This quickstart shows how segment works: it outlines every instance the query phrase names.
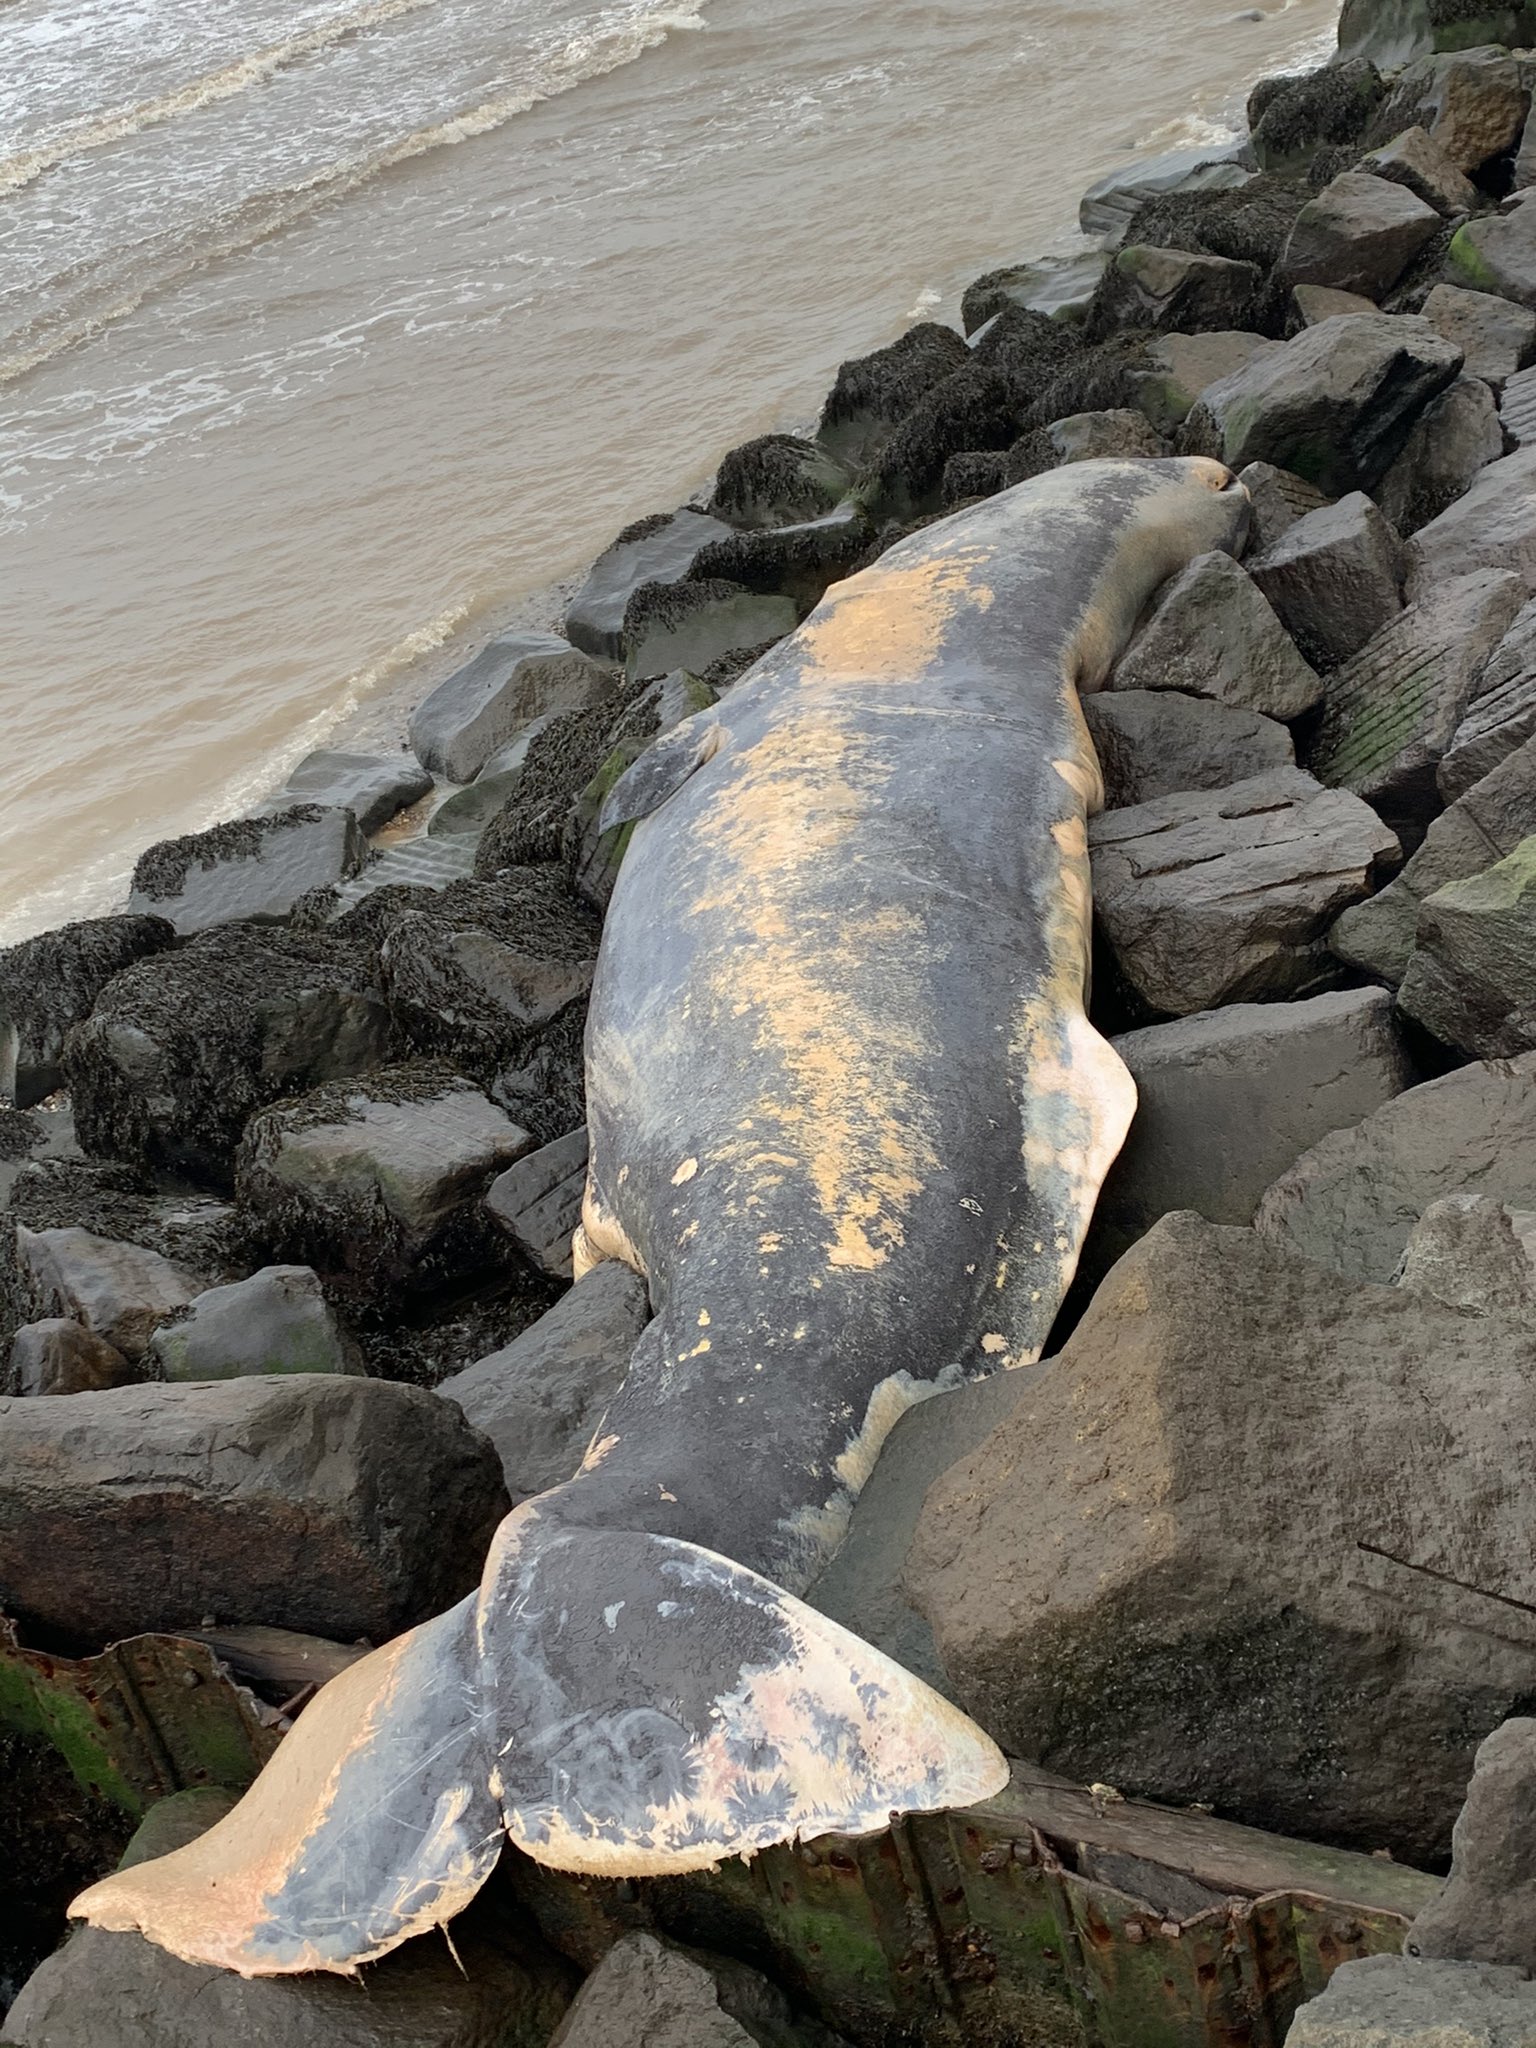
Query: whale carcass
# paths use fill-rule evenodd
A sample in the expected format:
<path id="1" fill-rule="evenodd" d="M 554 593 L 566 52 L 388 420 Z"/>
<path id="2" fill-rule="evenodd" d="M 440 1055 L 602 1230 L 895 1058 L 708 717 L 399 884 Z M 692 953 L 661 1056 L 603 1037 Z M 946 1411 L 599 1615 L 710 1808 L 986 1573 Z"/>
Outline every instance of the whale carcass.
<path id="1" fill-rule="evenodd" d="M 106 1879 L 76 1901 L 77 1915 L 249 1975 L 352 1968 L 461 1910 L 490 1873 L 506 1836 L 534 1858 L 571 1871 L 632 1876 L 692 1870 L 801 1835 L 878 1830 L 896 1813 L 970 1803 L 1001 1788 L 1006 1765 L 986 1734 L 917 1679 L 797 1599 L 835 1548 L 884 1438 L 908 1405 L 978 1375 L 1037 1359 L 1072 1273 L 1097 1194 L 1135 1109 L 1130 1077 L 1084 1014 L 1091 908 L 1084 824 L 1102 792 L 1077 693 L 1099 687 L 1155 588 L 1199 553 L 1241 543 L 1247 496 L 1219 464 L 1188 460 L 1085 463 L 1048 474 L 925 529 L 843 584 L 718 705 L 675 728 L 614 787 L 607 821 L 638 819 L 605 927 L 587 1034 L 591 1170 L 577 1262 L 622 1258 L 647 1276 L 656 1313 L 579 1473 L 502 1524 L 477 1595 L 363 1660 L 325 1687 L 235 1812 L 190 1847 Z"/>

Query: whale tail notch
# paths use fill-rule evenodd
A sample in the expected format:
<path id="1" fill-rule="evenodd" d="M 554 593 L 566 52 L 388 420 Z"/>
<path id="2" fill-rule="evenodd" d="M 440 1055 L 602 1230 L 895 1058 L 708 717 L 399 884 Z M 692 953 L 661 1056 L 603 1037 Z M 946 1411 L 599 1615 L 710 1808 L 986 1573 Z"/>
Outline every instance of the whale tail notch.
<path id="1" fill-rule="evenodd" d="M 880 1831 L 898 1814 L 966 1805 L 999 1792 L 1009 1775 L 1000 1751 L 962 1713 L 882 1654 L 745 1567 L 680 1539 L 554 1524 L 529 1504 L 505 1523 L 479 1597 L 374 1653 L 323 1689 L 240 1806 L 190 1847 L 108 1878 L 77 1899 L 72 1912 L 106 1928 L 135 1928 L 181 1957 L 259 1976 L 317 1969 L 347 1972 L 463 1909 L 490 1874 L 504 1834 L 539 1863 L 589 1875 L 638 1877 L 695 1871 L 796 1838 Z"/>

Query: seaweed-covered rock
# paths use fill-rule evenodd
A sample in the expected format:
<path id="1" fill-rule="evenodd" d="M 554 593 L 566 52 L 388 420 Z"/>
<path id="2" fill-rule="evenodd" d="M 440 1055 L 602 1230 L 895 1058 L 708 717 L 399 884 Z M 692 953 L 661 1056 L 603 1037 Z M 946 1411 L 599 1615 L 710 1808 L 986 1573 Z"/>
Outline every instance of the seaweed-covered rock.
<path id="1" fill-rule="evenodd" d="M 972 336 L 1009 307 L 1040 314 L 1067 328 L 1082 322 L 1108 258 L 1102 250 L 1089 250 L 1077 255 L 1049 256 L 1005 267 L 983 274 L 966 287 L 961 303 L 962 322 L 967 336 Z"/>
<path id="2" fill-rule="evenodd" d="M 63 1043 L 69 1030 L 88 1016 L 101 990 L 123 969 L 174 944 L 175 932 L 169 921 L 157 916 L 112 916 L 75 923 L 37 936 L 0 951 L 0 1097 L 7 1097 L 22 1111 L 41 1103 L 62 1085 Z"/>
<path id="3" fill-rule="evenodd" d="M 1461 227 L 1450 244 L 1445 267 L 1449 281 L 1466 288 L 1504 298 L 1526 308 L 1536 308 L 1536 207 L 1528 200 L 1503 213 L 1475 218 Z"/>
<path id="4" fill-rule="evenodd" d="M 432 776 L 409 756 L 378 757 L 322 748 L 305 756 L 290 772 L 279 790 L 259 807 L 264 812 L 281 810 L 300 803 L 351 810 L 363 834 L 372 836 L 400 812 L 431 792 Z"/>
<path id="5" fill-rule="evenodd" d="M 1088 317 L 1088 333 L 1097 338 L 1125 330 L 1192 333 L 1252 328 L 1263 275 L 1256 265 L 1208 254 L 1134 243 L 1119 250 L 1106 269 Z"/>
<path id="6" fill-rule="evenodd" d="M 1423 129 L 1457 168 L 1469 174 L 1516 147 L 1531 107 L 1531 93 L 1520 65 L 1507 48 L 1490 45 L 1448 51 L 1415 59 L 1399 77 L 1376 119 L 1376 133 L 1389 138 L 1414 125 Z"/>
<path id="7" fill-rule="evenodd" d="M 753 529 L 796 525 L 814 521 L 833 510 L 846 494 L 851 478 L 842 465 L 820 444 L 792 435 L 775 433 L 758 437 L 729 452 L 720 463 L 710 506 L 712 515 L 740 528 Z"/>
<path id="8" fill-rule="evenodd" d="M 1478 1749 L 1465 1803 L 1453 1830 L 1452 1868 L 1445 1889 L 1414 1921 L 1409 1946 L 1415 1956 L 1503 1965 L 1528 1977 L 1536 1973 L 1536 1862 L 1532 1848 L 1536 1808 L 1536 1721 L 1515 1717 L 1490 1734 Z M 1536 1987 L 1531 1987 L 1531 2033 L 1536 2036 Z"/>
<path id="9" fill-rule="evenodd" d="M 1535 1592 L 1522 1494 L 1506 1474 L 1536 1451 L 1536 1402 L 1527 1368 L 1531 1327 L 1525 1315 L 1467 1316 L 1424 1295 L 1347 1280 L 1253 1234 L 1185 1214 L 1166 1218 L 1117 1265 L 1059 1358 L 1025 1383 L 1012 1414 L 929 1492 L 907 1565 L 907 1585 L 931 1623 L 960 1701 L 1012 1751 L 1056 1771 L 1175 1803 L 1203 1801 L 1251 1824 L 1423 1861 L 1444 1855 L 1476 1742 L 1536 1686 L 1536 1645 L 1494 1617 Z"/>
<path id="10" fill-rule="evenodd" d="M 191 1300 L 200 1286 L 199 1276 L 150 1248 L 103 1237 L 79 1226 L 34 1230 L 21 1223 L 15 1229 L 15 1268 L 30 1311 L 36 1317 L 70 1316 L 133 1362 L 144 1359 L 154 1331 L 164 1319 Z"/>
<path id="11" fill-rule="evenodd" d="M 1114 669 L 1111 690 L 1176 690 L 1277 719 L 1295 719 L 1318 703 L 1324 685 L 1297 648 L 1263 594 L 1241 566 L 1220 552 L 1198 557 L 1163 588 L 1148 619 Z"/>
<path id="12" fill-rule="evenodd" d="M 1078 213 L 1084 235 L 1119 239 L 1150 200 L 1231 190 L 1248 184 L 1254 173 L 1239 160 L 1240 152 L 1235 145 L 1218 144 L 1173 151 L 1137 161 L 1096 181 L 1083 196 Z"/>
<path id="13" fill-rule="evenodd" d="M 1210 388 L 1190 416 L 1185 431 L 1191 451 L 1215 454 L 1236 469 L 1262 460 L 1299 474 L 1332 497 L 1374 488 L 1399 454 L 1420 412 L 1461 370 L 1462 352 L 1421 318 L 1375 314 L 1327 320 Z"/>
<path id="14" fill-rule="evenodd" d="M 1093 1283 L 1164 1215 L 1192 1209 L 1213 1223 L 1248 1225 L 1265 1191 L 1302 1153 L 1335 1130 L 1351 1127 L 1409 1087 L 1415 1076 L 1395 1024 L 1391 997 L 1379 988 L 1328 992 L 1301 1002 L 1239 1004 L 1126 1033 L 1113 1042 L 1136 1082 L 1140 1106 L 1127 1143 L 1104 1184 L 1084 1254 L 1083 1273 Z"/>
<path id="15" fill-rule="evenodd" d="M 495 1443 L 514 1503 L 538 1494 L 573 1477 L 609 1404 L 628 1371 L 632 1351 L 651 1314 L 644 1279 L 617 1262 L 605 1260 L 568 1291 L 548 1312 L 509 1344 L 438 1383 L 438 1394 L 456 1401 L 474 1427 Z"/>
<path id="16" fill-rule="evenodd" d="M 1259 1233 L 1351 1278 L 1385 1283 L 1394 1278 L 1413 1228 L 1432 1203 L 1452 1194 L 1476 1192 L 1523 1210 L 1536 1208 L 1536 1056 L 1524 1055 L 1517 1059 L 1469 1066 L 1411 1089 L 1358 1124 L 1317 1143 L 1267 1190 L 1254 1217 Z"/>
<path id="17" fill-rule="evenodd" d="M 1084 716 L 1103 772 L 1108 808 L 1124 808 L 1184 790 L 1217 789 L 1295 762 L 1292 741 L 1284 725 L 1255 713 L 1165 689 L 1156 691 L 1117 690 L 1090 696 L 1083 701 Z"/>
<path id="18" fill-rule="evenodd" d="M 1536 832 L 1536 744 L 1527 744 L 1514 751 L 1430 824 L 1423 841 L 1400 874 L 1381 893 L 1345 912 L 1328 935 L 1331 949 L 1345 962 L 1396 986 L 1407 970 L 1422 903 L 1446 884 L 1479 874 Z"/>
<path id="19" fill-rule="evenodd" d="M 395 1042 L 394 1023 L 378 986 L 372 949 L 334 936 L 237 926 L 204 934 L 180 951 L 138 963 L 115 978 L 99 996 L 92 1016 L 70 1035 L 64 1064 L 81 1140 L 89 1151 L 148 1163 L 180 1164 L 222 1180 L 249 1115 L 287 1093 L 366 1070 L 388 1058 Z"/>
<path id="20" fill-rule="evenodd" d="M 287 1373 L 353 1374 L 364 1370 L 356 1346 L 341 1327 L 313 1270 L 302 1265 L 266 1266 L 245 1279 L 201 1293 L 159 1325 L 150 1341 L 149 1354 L 161 1379 L 168 1381 L 212 1381 L 254 1374 Z"/>
<path id="21" fill-rule="evenodd" d="M 1179 193 L 1152 198 L 1138 210 L 1126 239 L 1141 245 L 1187 250 L 1254 264 L 1267 272 L 1278 262 L 1300 209 L 1310 194 L 1305 183 L 1262 174 L 1233 189 Z"/>
<path id="22" fill-rule="evenodd" d="M 733 581 L 713 577 L 641 585 L 631 596 L 625 612 L 623 637 L 626 671 L 631 681 L 653 679 L 679 667 L 700 673 L 721 657 L 755 647 L 793 631 L 799 620 L 798 608 L 788 596 L 756 593 Z"/>
<path id="23" fill-rule="evenodd" d="M 486 1196 L 486 1209 L 525 1261 L 534 1269 L 558 1280 L 572 1278 L 572 1239 L 581 1218 L 588 1154 L 588 1132 L 583 1125 L 522 1158 L 493 1182 Z"/>
<path id="24" fill-rule="evenodd" d="M 868 523 L 859 506 L 849 504 L 808 523 L 745 531 L 704 547 L 696 559 L 691 577 L 698 581 L 721 579 L 765 598 L 792 601 L 797 616 L 807 613 L 821 600 L 830 584 L 852 572 L 871 537 Z M 694 664 L 699 674 L 707 674 L 721 658 L 738 659 L 747 650 L 759 651 L 766 642 L 779 638 L 784 629 L 781 614 L 775 614 L 757 640 L 745 640 Z M 636 663 L 631 672 L 643 672 Z"/>
<path id="25" fill-rule="evenodd" d="M 1353 143 L 1363 136 L 1381 102 L 1385 90 L 1378 70 L 1366 57 L 1343 60 L 1308 73 L 1276 76 L 1261 80 L 1248 97 L 1249 145 L 1261 170 L 1273 173 L 1303 169 L 1320 149 Z"/>
<path id="26" fill-rule="evenodd" d="M 1480 471 L 1465 495 L 1412 537 L 1407 549 L 1407 597 L 1416 603 L 1448 581 L 1477 571 L 1509 571 L 1520 575 L 1528 596 L 1536 596 L 1536 450 L 1534 446 L 1489 464 Z"/>
<path id="27" fill-rule="evenodd" d="M 1404 538 L 1410 538 L 1463 496 L 1483 468 L 1503 457 L 1505 444 L 1498 409 L 1489 386 L 1476 376 L 1462 376 L 1427 407 L 1415 425 L 1404 448 L 1376 490 L 1376 502 L 1393 529 Z"/>
<path id="28" fill-rule="evenodd" d="M 1491 1198 L 1461 1193 L 1432 1204 L 1412 1231 L 1394 1284 L 1430 1295 L 1447 1304 L 1477 1315 L 1501 1308 L 1526 1313 L 1536 1312 L 1536 1240 L 1531 1237 L 1536 1215 L 1515 1211 Z"/>
<path id="29" fill-rule="evenodd" d="M 177 1386 L 155 1384 L 73 1396 L 69 1401 L 0 1400 L 0 1594 L 6 1611 L 26 1625 L 96 1642 L 199 1625 L 204 1617 L 292 1629 L 340 1641 L 382 1640 L 452 1604 L 476 1583 L 491 1536 L 509 1506 L 495 1452 L 454 1406 L 420 1390 L 375 1380 L 315 1375 L 277 1375 Z"/>
<path id="30" fill-rule="evenodd" d="M 1424 129 L 1415 125 L 1366 155 L 1359 161 L 1359 171 L 1401 185 L 1445 218 L 1469 213 L 1480 203 L 1477 189 Z"/>
<path id="31" fill-rule="evenodd" d="M 148 848 L 134 867 L 129 912 L 166 919 L 180 936 L 193 935 L 223 924 L 284 921 L 304 894 L 355 876 L 369 856 L 366 841 L 351 810 L 302 804 L 266 816 L 233 821 Z"/>
<path id="32" fill-rule="evenodd" d="M 680 581 L 687 574 L 699 550 L 710 542 L 727 537 L 732 529 L 720 519 L 685 508 L 674 513 L 652 515 L 625 528 L 593 564 L 565 615 L 564 634 L 574 647 L 603 661 L 622 660 L 624 615 L 631 595 L 644 583 Z"/>
<path id="33" fill-rule="evenodd" d="M 1504 1058 L 1536 1048 L 1536 839 L 1533 835 L 1482 873 L 1447 884 L 1425 899 L 1419 914 L 1415 944 L 1398 996 L 1399 1008 L 1440 1040 L 1475 1058 Z"/>
<path id="34" fill-rule="evenodd" d="M 1484 572 L 1452 580 L 1390 622 L 1331 677 L 1321 721 L 1310 750 L 1309 766 L 1329 786 L 1354 790 L 1416 844 L 1441 806 L 1436 770 L 1475 691 L 1483 669 L 1521 607 L 1524 594 L 1519 577 L 1499 572 Z"/>
<path id="35" fill-rule="evenodd" d="M 1309 662 L 1319 670 L 1335 669 L 1402 612 L 1403 551 L 1400 538 L 1373 502 L 1358 491 L 1299 520 L 1265 551 L 1248 560 L 1247 572 Z"/>
<path id="36" fill-rule="evenodd" d="M 592 980 L 600 928 L 591 910 L 574 898 L 557 869 L 535 866 L 505 869 L 494 880 L 453 884 L 429 913 L 409 912 L 394 922 L 381 948 L 382 972 L 391 1003 L 413 1043 L 424 1051 L 462 1057 L 478 1070 L 489 1070 L 517 1056 L 570 1005 L 583 1002 Z"/>
<path id="37" fill-rule="evenodd" d="M 1012 377 L 981 362 L 970 361 L 924 392 L 890 434 L 874 470 L 870 501 L 882 517 L 909 520 L 940 508 L 944 465 L 956 452 L 1005 449 L 1016 437 L 1022 423 L 1021 400 Z"/>
<path id="38" fill-rule="evenodd" d="M 305 1260 L 371 1302 L 447 1282 L 497 1263 L 501 1246 L 481 1205 L 495 1177 L 534 1148 L 531 1136 L 466 1080 L 440 1061 L 380 1068 L 364 1080 L 334 1084 L 262 1112 L 249 1126 L 237 1160 L 237 1194 L 268 1245 L 287 1258 Z"/>
<path id="39" fill-rule="evenodd" d="M 410 745 L 425 768 L 459 784 L 471 782 L 494 754 L 532 721 L 562 711 L 580 710 L 611 699 L 615 682 L 611 669 L 554 634 L 524 631 L 495 639 L 429 694 L 409 718 Z"/>
<path id="40" fill-rule="evenodd" d="M 1301 209 L 1281 261 L 1280 272 L 1291 285 L 1327 286 L 1379 300 L 1397 281 L 1412 260 L 1440 230 L 1440 215 L 1404 185 L 1361 171 L 1349 171 L 1336 178 Z"/>
<path id="41" fill-rule="evenodd" d="M 815 439 L 851 470 L 867 465 L 880 452 L 891 433 L 927 393 L 968 361 L 966 343 L 952 330 L 928 321 L 912 326 L 893 343 L 866 356 L 843 361 L 823 407 Z"/>
<path id="42" fill-rule="evenodd" d="M 1343 905 L 1367 895 L 1382 870 L 1397 864 L 1397 839 L 1362 802 L 1342 792 L 1328 791 L 1298 769 L 1280 769 L 1222 791 L 1181 794 L 1099 816 L 1090 825 L 1096 917 L 1123 979 L 1154 1012 L 1180 1016 L 1241 1000 L 1270 999 L 1298 993 L 1326 973 L 1325 932 Z"/>
<path id="43" fill-rule="evenodd" d="M 626 684 L 612 705 L 557 716 L 531 741 L 515 792 L 489 822 L 473 851 L 473 876 L 480 881 L 493 880 L 505 870 L 541 862 L 562 862 L 576 804 L 628 724 L 633 737 L 643 737 L 655 724 L 647 725 L 640 707 L 650 686 L 637 682 Z M 646 730 L 633 729 L 636 718 Z"/>
<path id="44" fill-rule="evenodd" d="M 1301 518 L 1329 502 L 1323 493 L 1305 479 L 1266 462 L 1254 462 L 1240 472 L 1239 479 L 1248 493 L 1251 510 L 1250 553 L 1262 553 Z"/>
<path id="45" fill-rule="evenodd" d="M 1135 403 L 1158 433 L 1170 434 L 1185 420 L 1205 389 L 1279 346 L 1262 336 L 1240 330 L 1221 330 L 1192 335 L 1172 334 L 1152 338 L 1146 345 L 1147 369 L 1134 377 Z"/>
<path id="46" fill-rule="evenodd" d="M 1536 11 L 1527 0 L 1345 0 L 1338 31 L 1340 57 L 1369 56 L 1384 69 L 1396 70 L 1412 60 L 1438 52 L 1496 44 L 1524 48 L 1536 40 Z"/>
<path id="47" fill-rule="evenodd" d="M 766 1978 L 740 1963 L 681 1946 L 645 1930 L 623 1935 L 584 1984 L 549 2043 L 549 2048 L 634 2048 L 642 2042 L 654 2048 L 838 2048 L 837 2039 L 815 2020 L 797 2018 L 784 1994 Z"/>
<path id="48" fill-rule="evenodd" d="M 8 1392 L 23 1396 L 64 1396 L 135 1383 L 145 1375 L 111 1344 L 71 1317 L 47 1317 L 18 1329 L 10 1351 Z"/>
<path id="49" fill-rule="evenodd" d="M 1469 706 L 1436 773 L 1440 792 L 1445 802 L 1454 804 L 1536 735 L 1536 606 L 1535 602 L 1521 609 L 1481 673 Z"/>

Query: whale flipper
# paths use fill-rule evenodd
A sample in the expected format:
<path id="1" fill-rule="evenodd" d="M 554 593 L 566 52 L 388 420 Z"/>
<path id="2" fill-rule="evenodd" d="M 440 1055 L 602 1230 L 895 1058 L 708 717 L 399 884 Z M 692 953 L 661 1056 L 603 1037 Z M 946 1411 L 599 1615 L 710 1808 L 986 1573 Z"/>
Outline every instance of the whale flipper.
<path id="1" fill-rule="evenodd" d="M 690 1872 L 800 1836 L 879 1831 L 895 1814 L 969 1804 L 1000 1791 L 1009 1773 L 999 1750 L 963 1714 L 877 1651 L 744 1567 L 678 1539 L 526 1522 L 519 1513 L 508 1520 L 480 1596 L 366 1658 L 324 1688 L 234 1812 L 189 1847 L 108 1878 L 77 1899 L 71 1912 L 109 1929 L 137 1929 L 178 1956 L 256 1976 L 315 1970 L 349 1971 L 461 1911 L 489 1876 L 505 1833 L 535 1859 L 565 1870 L 627 1876 Z"/>
<path id="2" fill-rule="evenodd" d="M 71 1912 L 109 1930 L 137 1930 L 183 1959 L 260 1977 L 321 1969 L 347 1973 L 458 1913 L 478 1892 L 499 1858 L 504 1834 L 493 1794 L 485 1714 L 476 1675 L 473 1596 L 448 1612 L 368 1655 L 322 1688 L 255 1783 L 229 1815 L 184 1849 L 108 1877 L 77 1898 Z"/>
<path id="3" fill-rule="evenodd" d="M 702 767 L 715 757 L 725 737 L 724 729 L 709 710 L 681 721 L 642 753 L 616 780 L 602 806 L 598 827 L 600 834 L 645 818 L 661 808 Z"/>

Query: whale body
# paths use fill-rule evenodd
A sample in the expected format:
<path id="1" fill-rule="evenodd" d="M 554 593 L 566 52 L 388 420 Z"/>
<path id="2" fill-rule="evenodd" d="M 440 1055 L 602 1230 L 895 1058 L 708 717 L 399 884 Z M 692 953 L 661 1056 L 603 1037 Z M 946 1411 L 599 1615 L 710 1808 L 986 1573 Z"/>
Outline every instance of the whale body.
<path id="1" fill-rule="evenodd" d="M 461 1910 L 490 1873 L 505 1839 L 555 1867 L 614 1877 L 689 1871 L 799 1836 L 876 1831 L 898 1813 L 964 1805 L 1001 1790 L 1008 1768 L 988 1736 L 920 1681 L 798 1599 L 836 1548 L 885 1435 L 911 1404 L 983 1374 L 1036 1361 L 1073 1273 L 1095 1200 L 1135 1112 L 1130 1077 L 1084 1013 L 1092 914 L 1085 823 L 1103 788 L 1077 698 L 1102 684 L 1154 590 L 1196 555 L 1241 544 L 1247 495 L 1215 462 L 1089 462 L 1053 472 L 926 528 L 841 585 L 717 705 L 675 728 L 615 785 L 604 822 L 637 821 L 608 915 L 591 1002 L 587 1054 L 591 1162 L 577 1266 L 617 1257 L 648 1277 L 655 1313 L 579 1473 L 504 1522 L 475 1596 L 364 1659 L 323 1689 L 235 1812 L 188 1848 L 104 1880 L 75 1902 L 76 1915 L 248 1975 L 355 1967 Z"/>

